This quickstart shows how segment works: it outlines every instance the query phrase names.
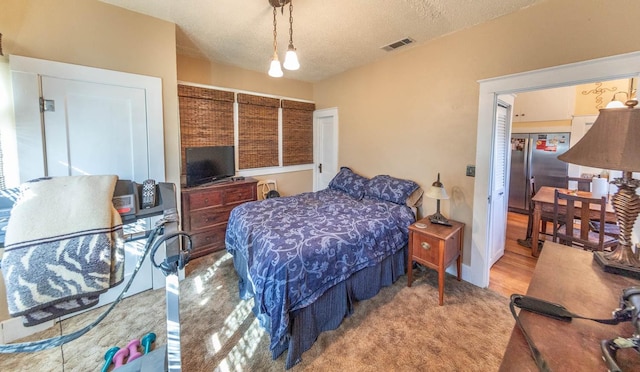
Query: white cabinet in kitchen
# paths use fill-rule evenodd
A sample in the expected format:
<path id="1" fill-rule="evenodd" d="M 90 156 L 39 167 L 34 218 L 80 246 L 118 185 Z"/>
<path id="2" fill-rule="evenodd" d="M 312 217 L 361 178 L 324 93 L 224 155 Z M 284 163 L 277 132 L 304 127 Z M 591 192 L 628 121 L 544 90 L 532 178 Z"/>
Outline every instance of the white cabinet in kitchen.
<path id="1" fill-rule="evenodd" d="M 566 120 L 570 120 L 574 112 L 575 104 L 575 96 L 576 88 L 572 86 L 520 93 L 516 96 L 513 109 L 513 122 L 545 121 Z"/>

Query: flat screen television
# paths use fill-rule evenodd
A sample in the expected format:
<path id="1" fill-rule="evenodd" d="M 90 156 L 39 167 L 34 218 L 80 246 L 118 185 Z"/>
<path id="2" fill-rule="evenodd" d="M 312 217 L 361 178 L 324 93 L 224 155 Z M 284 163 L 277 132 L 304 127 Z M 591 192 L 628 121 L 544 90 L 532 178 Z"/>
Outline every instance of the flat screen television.
<path id="1" fill-rule="evenodd" d="M 186 155 L 186 186 L 190 187 L 222 180 L 235 176 L 235 157 L 234 146 L 207 146 L 205 147 L 190 147 L 185 149 Z"/>

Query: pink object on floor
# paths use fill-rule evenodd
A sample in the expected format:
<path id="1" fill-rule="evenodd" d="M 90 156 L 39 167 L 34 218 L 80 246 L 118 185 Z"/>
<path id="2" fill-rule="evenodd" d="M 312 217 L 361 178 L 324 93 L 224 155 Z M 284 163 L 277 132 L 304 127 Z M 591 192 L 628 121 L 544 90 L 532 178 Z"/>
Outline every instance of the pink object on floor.
<path id="1" fill-rule="evenodd" d="M 129 349 L 127 348 L 123 348 L 118 350 L 115 354 L 113 358 L 115 366 L 114 370 L 125 364 L 125 360 L 129 355 Z"/>
<path id="2" fill-rule="evenodd" d="M 143 354 L 137 350 L 140 345 L 140 341 L 139 339 L 135 339 L 130 341 L 127 345 L 127 349 L 129 350 L 129 357 L 127 361 L 128 362 L 130 362 L 142 356 Z"/>

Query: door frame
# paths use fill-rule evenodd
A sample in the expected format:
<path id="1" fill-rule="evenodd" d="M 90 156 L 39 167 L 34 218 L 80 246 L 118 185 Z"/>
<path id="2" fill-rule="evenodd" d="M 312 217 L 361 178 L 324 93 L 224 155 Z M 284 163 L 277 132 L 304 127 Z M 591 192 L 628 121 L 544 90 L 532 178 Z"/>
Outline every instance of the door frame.
<path id="1" fill-rule="evenodd" d="M 319 171 L 319 160 L 323 158 L 323 147 L 320 143 L 321 134 L 320 130 L 319 119 L 324 118 L 331 117 L 333 122 L 333 132 L 332 141 L 333 145 L 332 147 L 334 163 L 332 168 L 338 170 L 339 142 L 339 131 L 338 108 L 334 106 L 333 108 L 321 109 L 314 111 L 313 116 L 313 159 L 314 163 L 313 172 L 313 191 L 318 191 L 318 184 L 320 180 Z"/>
<path id="2" fill-rule="evenodd" d="M 30 89 L 30 94 L 38 94 L 29 106 L 20 111 L 16 109 L 15 118 L 16 131 L 27 128 L 32 134 L 42 130 L 42 122 L 39 109 L 40 84 L 39 76 L 49 76 L 57 78 L 81 81 L 100 84 L 115 85 L 145 90 L 145 95 L 147 107 L 147 133 L 149 164 L 149 177 L 159 182 L 165 182 L 164 136 L 162 98 L 162 82 L 160 78 L 65 63 L 20 56 L 10 55 L 10 66 L 11 74 L 20 73 L 23 81 Z M 36 174 L 25 174 L 21 172 L 20 181 L 41 177 L 44 173 Z M 44 157 L 44 145 L 41 137 L 42 154 Z M 145 180 L 133 180 L 140 183 Z M 46 171 L 43 167 L 42 172 Z"/>
<path id="3" fill-rule="evenodd" d="M 27 104 L 15 109 L 15 115 L 16 137 L 19 138 L 25 129 L 31 135 L 39 133 L 43 135 L 44 125 L 39 106 L 39 98 L 41 94 L 41 85 L 40 76 L 50 76 L 56 78 L 80 81 L 99 84 L 114 85 L 145 90 L 146 103 L 147 137 L 146 137 L 148 153 L 148 177 L 159 182 L 165 182 L 164 133 L 162 95 L 162 80 L 156 77 L 109 70 L 34 58 L 15 55 L 10 55 L 10 69 L 13 81 L 14 75 L 19 77 L 21 87 L 13 86 L 14 102 L 16 95 L 20 94 Z M 43 169 L 35 170 L 33 174 L 20 174 L 20 182 L 43 176 L 47 166 L 42 162 Z M 152 276 L 154 289 L 165 287 L 165 279 L 163 275 L 156 275 L 154 270 Z M 40 137 L 41 157 L 44 158 L 44 138 Z M 158 255 L 158 259 L 164 259 L 165 252 L 161 250 Z M 28 154 L 29 159 L 34 160 L 35 154 Z M 145 180 L 131 180 L 141 183 Z"/>
<path id="4" fill-rule="evenodd" d="M 503 94 L 514 94 L 520 92 L 552 88 L 571 85 L 577 85 L 599 81 L 621 79 L 635 77 L 640 77 L 640 52 L 635 52 L 615 56 L 596 59 L 494 78 L 479 80 L 480 87 L 477 132 L 476 169 L 484 169 L 488 171 L 477 172 L 474 184 L 473 211 L 473 225 L 471 241 L 471 257 L 470 270 L 464 279 L 478 286 L 485 288 L 489 285 L 490 265 L 489 267 L 490 237 L 492 229 L 492 224 L 488 199 L 491 188 L 491 175 L 493 170 L 494 146 L 492 138 L 494 126 L 494 113 L 498 95 Z"/>
<path id="5" fill-rule="evenodd" d="M 509 196 L 510 169 L 511 153 L 509 150 L 509 142 L 512 124 L 512 114 L 514 99 L 514 95 L 502 95 L 498 97 L 494 115 L 494 122 L 498 122 L 498 117 L 497 112 L 500 107 L 504 108 L 506 111 L 504 135 L 505 143 L 498 143 L 497 138 L 499 137 L 496 124 L 494 123 L 494 132 L 493 137 L 495 144 L 493 148 L 495 154 L 498 147 L 503 147 L 504 151 L 504 155 L 503 174 L 504 174 L 502 195 L 496 195 L 495 185 L 493 183 L 495 177 L 492 177 L 492 184 L 490 200 L 490 213 L 493 218 L 504 218 L 501 220 L 506 222 L 508 208 Z M 495 229 L 491 231 L 489 238 L 489 247 L 493 247 L 489 251 L 489 267 L 491 267 L 498 259 L 504 255 L 506 236 L 506 223 L 501 225 L 497 223 Z M 502 207 L 498 208 L 495 203 L 496 197 L 502 197 Z M 497 174 L 492 171 L 492 175 Z"/>

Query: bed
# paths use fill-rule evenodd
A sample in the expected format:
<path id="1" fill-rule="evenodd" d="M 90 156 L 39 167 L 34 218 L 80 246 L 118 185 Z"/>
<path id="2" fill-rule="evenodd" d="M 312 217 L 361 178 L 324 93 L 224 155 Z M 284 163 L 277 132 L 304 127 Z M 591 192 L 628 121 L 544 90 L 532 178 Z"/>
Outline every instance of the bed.
<path id="1" fill-rule="evenodd" d="M 244 299 L 254 298 L 253 312 L 270 336 L 270 349 L 274 360 L 287 350 L 286 369 L 290 368 L 301 361 L 302 353 L 310 348 L 321 332 L 337 328 L 345 317 L 353 313 L 353 303 L 375 296 L 382 287 L 393 284 L 406 270 L 408 234 L 408 226 L 415 221 L 415 208 L 421 204 L 422 190 L 415 182 L 382 175 L 368 179 L 357 174 L 343 166 L 325 190 L 246 203 L 231 210 L 226 233 L 226 249 L 233 257 L 234 266 L 238 274 L 240 297 Z"/>

